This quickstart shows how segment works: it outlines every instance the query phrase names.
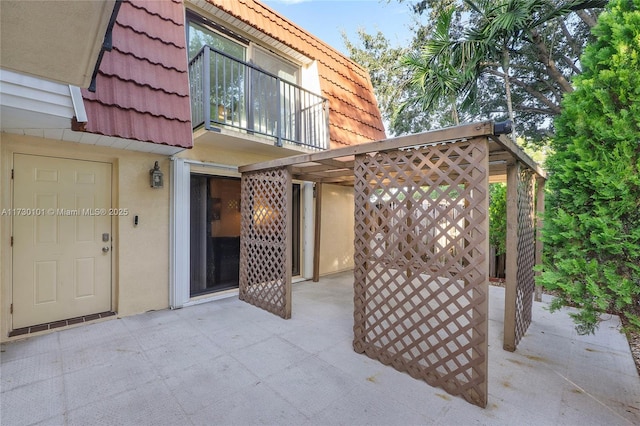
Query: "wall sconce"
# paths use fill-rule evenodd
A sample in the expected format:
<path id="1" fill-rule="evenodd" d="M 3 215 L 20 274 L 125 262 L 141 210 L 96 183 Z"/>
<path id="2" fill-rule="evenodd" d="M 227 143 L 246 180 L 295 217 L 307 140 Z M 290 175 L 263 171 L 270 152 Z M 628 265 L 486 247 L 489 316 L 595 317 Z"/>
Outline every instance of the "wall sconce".
<path id="1" fill-rule="evenodd" d="M 154 165 L 154 168 L 149 171 L 151 188 L 162 188 L 163 186 L 163 174 L 160 170 L 159 165 L 157 160 Z"/>

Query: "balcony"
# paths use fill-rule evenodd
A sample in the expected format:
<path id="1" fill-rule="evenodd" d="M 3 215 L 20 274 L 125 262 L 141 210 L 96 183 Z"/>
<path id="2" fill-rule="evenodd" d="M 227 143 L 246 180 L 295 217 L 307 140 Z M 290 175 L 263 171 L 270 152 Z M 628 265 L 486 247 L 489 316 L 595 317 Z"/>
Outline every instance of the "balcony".
<path id="1" fill-rule="evenodd" d="M 263 70 L 252 64 L 241 61 L 215 49 L 205 45 L 189 64 L 190 90 L 192 110 L 192 121 L 194 129 L 203 126 L 208 130 L 227 128 L 248 134 L 271 138 L 276 146 L 300 147 L 316 150 L 324 150 L 329 148 L 328 114 L 328 101 L 324 98 Z"/>

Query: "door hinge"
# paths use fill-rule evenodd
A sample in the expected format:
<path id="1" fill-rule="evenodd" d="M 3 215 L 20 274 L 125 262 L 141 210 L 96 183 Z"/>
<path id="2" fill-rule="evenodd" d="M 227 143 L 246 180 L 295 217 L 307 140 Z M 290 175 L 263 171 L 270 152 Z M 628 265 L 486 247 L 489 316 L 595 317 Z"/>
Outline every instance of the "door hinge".
<path id="1" fill-rule="evenodd" d="M 10 246 L 13 247 L 14 242 L 14 238 L 12 235 L 10 238 Z"/>
<path id="2" fill-rule="evenodd" d="M 10 314 L 13 314 L 13 303 L 11 303 L 10 308 Z"/>
<path id="3" fill-rule="evenodd" d="M 14 169 L 12 169 L 11 172 L 11 179 L 14 179 Z"/>

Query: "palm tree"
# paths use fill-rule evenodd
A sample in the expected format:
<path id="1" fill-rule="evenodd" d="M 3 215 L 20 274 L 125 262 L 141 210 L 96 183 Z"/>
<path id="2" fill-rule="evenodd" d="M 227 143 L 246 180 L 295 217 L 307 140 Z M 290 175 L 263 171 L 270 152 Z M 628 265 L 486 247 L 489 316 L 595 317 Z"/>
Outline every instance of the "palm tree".
<path id="1" fill-rule="evenodd" d="M 539 31 L 542 26 L 557 18 L 562 18 L 572 12 L 606 5 L 606 0 L 464 0 L 474 18 L 459 39 L 452 39 L 450 35 L 452 31 L 452 10 L 442 13 L 437 23 L 433 37 L 425 46 L 418 57 L 407 57 L 404 62 L 412 74 L 411 84 L 427 101 L 431 95 L 426 95 L 423 91 L 434 88 L 425 83 L 437 83 L 433 97 L 439 98 L 424 105 L 430 109 L 442 100 L 450 101 L 452 94 L 449 90 L 459 89 L 467 106 L 475 91 L 478 80 L 484 75 L 494 75 L 504 80 L 505 100 L 509 119 L 515 122 L 512 99 L 511 54 L 524 45 L 529 45 L 535 49 L 538 61 L 544 64 L 547 74 L 562 93 L 573 91 L 571 84 L 558 69 L 547 49 Z M 513 131 L 512 136 L 515 142 L 516 135 Z"/>
<path id="2" fill-rule="evenodd" d="M 438 55 L 434 55 L 434 50 L 438 45 L 451 43 L 450 32 L 454 8 L 449 8 L 438 17 L 432 40 L 428 41 L 419 52 L 404 56 L 401 60 L 401 65 L 407 69 L 411 76 L 408 85 L 413 87 L 415 95 L 410 98 L 401 105 L 399 112 L 410 106 L 416 106 L 423 111 L 433 110 L 444 104 L 450 108 L 451 119 L 455 125 L 459 124 L 458 100 L 468 87 L 462 72 L 452 64 L 452 58 L 443 51 Z"/>

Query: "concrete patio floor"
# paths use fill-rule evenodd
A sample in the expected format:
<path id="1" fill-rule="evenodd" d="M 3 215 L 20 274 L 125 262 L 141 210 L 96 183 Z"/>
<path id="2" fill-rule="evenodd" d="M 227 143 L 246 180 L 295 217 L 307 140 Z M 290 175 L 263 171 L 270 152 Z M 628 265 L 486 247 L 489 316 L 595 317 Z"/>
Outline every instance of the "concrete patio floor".
<path id="1" fill-rule="evenodd" d="M 319 283 L 306 282 L 293 285 L 293 316 L 286 321 L 233 297 L 173 311 L 164 310 L 67 329 L 2 345 L 0 425 L 148 425 L 293 424 L 297 425 L 358 424 L 400 425 L 417 424 L 456 425 L 479 424 L 542 425 L 550 424 L 609 425 L 640 424 L 640 381 L 625 337 L 618 332 L 619 320 L 615 316 L 602 323 L 596 336 L 578 336 L 566 312 L 551 314 L 545 310 L 546 303 L 534 303 L 533 323 L 514 354 L 502 350 L 503 288 L 490 287 L 489 404 L 484 410 L 352 351 L 352 276 L 351 272 L 323 278 Z"/>

